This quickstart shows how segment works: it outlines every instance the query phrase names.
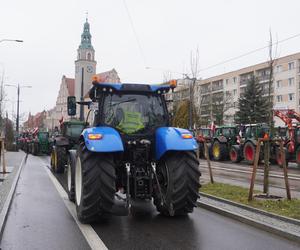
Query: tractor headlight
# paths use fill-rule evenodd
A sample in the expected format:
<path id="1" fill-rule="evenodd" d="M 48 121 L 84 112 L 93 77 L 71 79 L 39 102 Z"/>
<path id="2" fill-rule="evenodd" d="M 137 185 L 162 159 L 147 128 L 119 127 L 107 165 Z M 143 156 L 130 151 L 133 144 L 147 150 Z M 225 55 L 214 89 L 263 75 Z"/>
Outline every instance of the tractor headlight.
<path id="1" fill-rule="evenodd" d="M 193 135 L 191 134 L 186 133 L 188 134 L 181 134 L 181 137 L 184 139 L 192 139 L 193 137 Z"/>
<path id="2" fill-rule="evenodd" d="M 103 138 L 103 135 L 101 134 L 88 134 L 88 139 L 93 140 L 99 140 Z"/>

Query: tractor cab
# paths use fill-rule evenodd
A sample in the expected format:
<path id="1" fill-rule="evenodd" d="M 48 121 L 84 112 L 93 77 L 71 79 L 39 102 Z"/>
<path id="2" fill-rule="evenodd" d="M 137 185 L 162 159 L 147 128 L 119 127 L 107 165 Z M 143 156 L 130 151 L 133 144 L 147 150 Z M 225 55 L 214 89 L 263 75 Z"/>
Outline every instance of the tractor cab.
<path id="1" fill-rule="evenodd" d="M 104 83 L 95 75 L 89 94 L 91 102 L 77 102 L 82 105 L 88 105 L 93 112 L 94 117 L 92 126 L 83 130 L 80 136 L 78 147 L 76 154 L 69 150 L 70 162 L 67 169 L 68 173 L 68 190 L 69 198 L 75 201 L 78 217 L 80 221 L 85 223 L 93 221 L 98 216 L 108 213 L 117 213 L 118 209 L 126 210 L 127 215 L 132 202 L 153 201 L 158 211 L 165 215 L 170 216 L 190 213 L 196 205 L 198 194 L 200 173 L 198 169 L 198 162 L 195 151 L 198 147 L 192 133 L 185 129 L 170 127 L 170 120 L 164 95 L 176 87 L 176 81 L 170 81 L 169 84 L 158 85 L 115 83 Z M 76 99 L 72 97 L 68 103 L 68 115 L 74 115 Z M 181 185 L 181 183 L 189 183 L 189 185 Z M 122 205 L 118 206 L 121 200 Z"/>
<path id="2" fill-rule="evenodd" d="M 269 126 L 267 124 L 261 123 L 259 124 L 249 124 L 245 125 L 245 133 L 243 134 L 243 138 L 246 139 L 255 139 L 262 138 L 267 134 L 269 134 L 270 130 Z"/>

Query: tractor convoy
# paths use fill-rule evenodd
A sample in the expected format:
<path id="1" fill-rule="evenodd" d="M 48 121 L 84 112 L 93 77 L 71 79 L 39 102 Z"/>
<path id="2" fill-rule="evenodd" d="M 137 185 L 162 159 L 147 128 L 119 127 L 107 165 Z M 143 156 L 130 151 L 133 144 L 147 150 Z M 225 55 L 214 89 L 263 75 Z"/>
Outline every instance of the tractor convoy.
<path id="1" fill-rule="evenodd" d="M 105 217 L 110 214 L 127 215 L 136 202 L 147 202 L 152 201 L 160 213 L 167 216 L 185 215 L 192 212 L 198 198 L 200 171 L 196 151 L 201 158 L 205 156 L 204 152 L 207 147 L 209 156 L 212 160 L 219 161 L 228 160 L 237 163 L 243 160 L 249 164 L 253 164 L 258 138 L 270 138 L 270 162 L 283 166 L 282 156 L 279 147 L 279 140 L 283 141 L 287 162 L 294 161 L 300 166 L 300 126 L 293 121 L 300 122 L 300 115 L 292 110 L 274 110 L 274 116 L 278 117 L 285 123 L 285 127 L 281 127 L 271 130 L 267 124 L 248 124 L 232 126 L 224 126 L 199 129 L 195 136 L 188 130 L 170 126 L 170 119 L 164 95 L 176 87 L 176 81 L 171 81 L 167 84 L 157 85 L 114 83 L 102 83 L 99 78 L 95 76 L 89 93 L 90 101 L 76 102 L 74 95 L 67 98 L 69 121 L 60 121 L 60 131 L 56 130 L 54 134 L 36 129 L 20 134 L 18 141 L 19 148 L 35 155 L 50 154 L 50 159 L 51 170 L 56 174 L 67 173 L 67 191 L 70 200 L 75 203 L 78 219 L 83 223 L 89 223 Z M 75 119 L 77 105 L 86 105 L 93 118 L 82 121 Z M 259 160 L 264 160 L 263 147 L 260 151 Z"/>
<path id="2" fill-rule="evenodd" d="M 221 126 L 213 129 L 207 128 L 200 128 L 196 139 L 199 145 L 199 156 L 204 158 L 204 142 L 208 145 L 209 154 L 211 159 L 217 161 L 229 160 L 234 163 L 237 163 L 243 160 L 249 164 L 253 164 L 254 163 L 256 147 L 259 138 L 264 138 L 266 137 L 270 139 L 270 156 L 269 161 L 273 164 L 278 164 L 281 168 L 283 165 L 282 156 L 280 150 L 280 146 L 279 141 L 283 141 L 284 149 L 286 157 L 286 162 L 296 162 L 299 168 L 300 166 L 300 115 L 293 110 L 289 109 L 284 109 L 280 110 L 274 110 L 274 117 L 278 117 L 285 123 L 285 127 L 275 127 L 272 132 L 270 128 L 266 123 L 256 124 L 250 124 L 231 126 Z M 262 145 L 259 156 L 259 161 L 264 160 L 264 150 Z"/>
<path id="3" fill-rule="evenodd" d="M 164 95 L 176 87 L 176 82 L 172 81 L 168 84 L 160 85 L 101 83 L 99 79 L 95 78 L 89 94 L 91 101 L 85 102 L 76 102 L 76 97 L 68 97 L 68 114 L 72 117 L 76 116 L 76 103 L 80 105 L 87 105 L 93 115 L 93 121 L 89 123 L 76 120 L 60 123 L 61 133 L 54 138 L 51 153 L 51 169 L 58 174 L 67 172 L 67 188 L 69 199 L 75 203 L 78 218 L 83 223 L 88 223 L 106 217 L 110 214 L 127 215 L 136 203 L 152 201 L 160 213 L 167 216 L 185 215 L 192 212 L 198 198 L 200 170 L 196 154 L 198 145 L 193 135 L 189 130 L 171 127 L 166 103 Z"/>

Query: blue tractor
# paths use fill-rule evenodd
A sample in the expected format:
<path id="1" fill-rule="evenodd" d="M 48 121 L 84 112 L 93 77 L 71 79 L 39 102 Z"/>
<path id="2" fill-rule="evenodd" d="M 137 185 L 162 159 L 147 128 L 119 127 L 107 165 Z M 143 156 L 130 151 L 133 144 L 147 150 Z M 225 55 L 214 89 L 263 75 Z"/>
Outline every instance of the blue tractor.
<path id="1" fill-rule="evenodd" d="M 167 216 L 185 215 L 192 212 L 198 198 L 200 172 L 199 165 L 195 152 L 198 147 L 197 143 L 190 132 L 185 129 L 171 127 L 164 94 L 176 88 L 176 82 L 172 81 L 168 84 L 160 85 L 101 83 L 95 79 L 89 93 L 90 102 L 77 102 L 82 105 L 88 105 L 94 117 L 90 122 L 91 126 L 84 129 L 80 137 L 78 150 L 69 150 L 70 159 L 67 166 L 69 199 L 75 201 L 78 219 L 83 223 L 90 223 L 109 214 L 114 214 L 121 207 L 128 211 L 132 203 L 136 202 L 152 201 L 160 213 Z M 68 97 L 68 115 L 75 115 L 76 111 L 76 97 Z"/>

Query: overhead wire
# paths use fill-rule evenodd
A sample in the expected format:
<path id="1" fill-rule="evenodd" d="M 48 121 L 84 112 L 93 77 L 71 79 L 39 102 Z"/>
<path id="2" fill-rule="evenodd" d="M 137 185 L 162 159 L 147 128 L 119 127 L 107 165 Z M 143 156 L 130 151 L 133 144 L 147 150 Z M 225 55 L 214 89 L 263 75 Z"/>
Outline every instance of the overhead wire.
<path id="1" fill-rule="evenodd" d="M 269 44 L 264 46 L 247 52 L 238 56 L 234 57 L 228 59 L 215 64 L 209 66 L 198 70 L 200 71 L 198 72 L 202 72 L 210 69 L 224 64 L 241 58 L 257 52 L 267 48 L 269 48 L 270 45 Z M 299 33 L 295 35 L 294 35 L 276 42 L 277 43 L 273 43 L 276 45 L 287 41 L 300 36 L 300 33 Z M 152 69 L 156 70 L 167 71 L 178 74 L 184 74 L 184 73 L 160 68 L 150 67 L 148 65 L 147 69 Z"/>
<path id="2" fill-rule="evenodd" d="M 215 67 L 221 65 L 238 59 L 246 56 L 257 52 L 270 47 L 269 43 L 268 45 L 255 49 L 240 55 L 220 62 L 216 64 L 211 65 L 205 68 L 200 69 L 199 71 L 204 71 Z M 300 36 L 300 32 L 299 34 L 294 35 L 290 37 L 284 39 L 276 42 L 275 44 L 279 44 L 289 40 Z"/>
<path id="3" fill-rule="evenodd" d="M 139 49 L 144 65 L 145 68 L 147 68 L 146 63 L 146 58 L 142 48 L 141 43 L 140 41 L 134 25 L 134 23 L 129 10 L 128 6 L 126 2 L 126 0 L 123 0 L 124 6 L 126 10 L 131 26 L 133 32 Z"/>

